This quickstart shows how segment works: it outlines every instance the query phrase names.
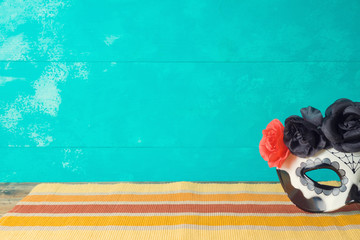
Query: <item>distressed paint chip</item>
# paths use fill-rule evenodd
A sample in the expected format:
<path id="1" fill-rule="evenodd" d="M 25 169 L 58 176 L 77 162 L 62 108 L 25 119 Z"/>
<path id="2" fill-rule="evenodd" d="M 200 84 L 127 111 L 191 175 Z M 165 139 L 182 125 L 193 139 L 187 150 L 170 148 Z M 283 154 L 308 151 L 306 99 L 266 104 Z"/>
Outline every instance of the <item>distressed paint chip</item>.
<path id="1" fill-rule="evenodd" d="M 28 130 L 27 128 L 28 133 L 28 137 L 34 141 L 37 145 L 37 147 L 44 147 L 48 146 L 54 141 L 53 137 L 49 135 L 50 124 L 46 123 L 38 123 L 40 124 L 35 124 L 28 126 Z"/>
<path id="2" fill-rule="evenodd" d="M 51 124 L 57 115 L 62 101 L 61 94 L 61 89 L 69 77 L 73 78 L 88 79 L 89 71 L 88 67 L 86 63 L 73 63 L 71 64 L 56 62 L 63 57 L 64 49 L 61 39 L 62 31 L 62 25 L 57 22 L 57 17 L 61 11 L 70 6 L 70 1 L 66 0 L 54 0 L 50 1 L 42 0 L 31 1 L 15 0 L 6 0 L 0 3 L 0 60 L 11 61 L 23 61 L 35 59 L 39 56 L 46 57 L 50 62 L 46 64 L 37 79 L 28 82 L 34 91 L 24 95 L 23 93 L 13 97 L 15 100 L 11 102 L 0 103 L 0 123 L 3 128 L 16 135 L 26 137 L 39 147 L 47 146 L 54 141 L 54 137 L 51 136 L 52 128 Z M 21 25 L 25 25 L 38 30 L 34 32 L 35 37 L 28 38 L 25 32 L 16 33 Z M 7 83 L 17 80 L 25 80 L 25 78 L 18 78 L 11 76 L 0 76 L 0 87 L 6 87 Z M 40 122 L 32 117 L 35 114 L 46 115 L 53 118 L 41 118 Z M 5 70 L 9 70 L 12 63 L 10 62 L 6 65 Z M 117 39 L 111 36 L 108 40 L 112 43 Z M 33 64 L 34 68 L 39 66 Z"/>
<path id="3" fill-rule="evenodd" d="M 22 120 L 22 114 L 15 108 L 9 108 L 1 117 L 0 115 L 0 120 L 3 127 L 7 129 L 11 132 L 13 132 L 17 125 L 20 120 Z"/>
<path id="4" fill-rule="evenodd" d="M 4 86 L 6 83 L 18 80 L 25 80 L 25 78 L 10 77 L 6 76 L 0 76 L 0 86 Z"/>
<path id="5" fill-rule="evenodd" d="M 73 149 L 67 148 L 69 149 L 64 149 L 64 158 L 61 164 L 63 168 L 69 170 L 73 172 L 79 172 L 81 169 L 81 161 L 83 157 L 84 154 L 82 149 Z"/>
<path id="6" fill-rule="evenodd" d="M 111 35 L 106 37 L 105 38 L 104 42 L 107 46 L 111 46 L 114 42 L 120 38 L 120 36 L 116 35 Z"/>
<path id="7" fill-rule="evenodd" d="M 26 41 L 23 33 L 17 35 L 4 38 L 6 37 L 3 36 L 4 39 L 1 41 L 0 39 L 0 60 L 13 61 L 23 60 L 27 60 L 28 58 L 28 54 L 30 50 L 29 43 Z M 1 29 L 2 29 L 0 26 L 0 34 L 2 33 Z"/>
<path id="8" fill-rule="evenodd" d="M 61 63 L 53 63 L 47 67 L 40 78 L 34 82 L 33 86 L 35 93 L 31 100 L 35 110 L 36 109 L 39 111 L 50 115 L 55 117 L 59 109 L 61 102 L 60 89 L 58 88 L 58 84 L 66 81 L 68 74 L 68 68 L 65 64 Z"/>

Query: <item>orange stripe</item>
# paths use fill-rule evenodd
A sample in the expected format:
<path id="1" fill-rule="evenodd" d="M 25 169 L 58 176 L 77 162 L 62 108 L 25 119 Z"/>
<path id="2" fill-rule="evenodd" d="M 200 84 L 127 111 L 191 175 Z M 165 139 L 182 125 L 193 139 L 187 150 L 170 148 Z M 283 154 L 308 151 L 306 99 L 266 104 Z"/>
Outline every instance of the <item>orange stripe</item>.
<path id="1" fill-rule="evenodd" d="M 305 213 L 294 205 L 269 205 L 247 204 L 173 204 L 161 204 L 153 205 L 149 204 L 137 205 L 108 204 L 104 205 L 100 205 L 95 205 L 17 205 L 9 212 L 14 213 L 26 213 L 30 215 L 33 213 L 50 213 L 54 214 L 59 213 L 129 213 L 184 213 L 188 212 L 197 213 L 259 213 L 257 214 L 266 213 Z"/>
<path id="2" fill-rule="evenodd" d="M 360 224 L 360 215 L 348 215 L 344 216 L 339 216 L 309 217 L 305 216 L 279 217 L 275 216 L 271 217 L 267 216 L 149 216 L 116 216 L 94 217 L 25 217 L 7 216 L 3 217 L 1 224 L 3 226 L 111 226 L 149 226 L 172 225 L 186 224 L 215 226 L 234 225 L 274 226 L 337 226 L 356 225 Z"/>
<path id="3" fill-rule="evenodd" d="M 276 195 L 254 194 L 205 194 L 183 193 L 177 193 L 175 194 L 160 194 L 148 195 L 126 194 L 102 195 L 30 195 L 25 197 L 22 201 L 31 202 L 77 202 L 100 201 L 105 201 L 109 202 L 116 201 L 132 201 L 136 202 L 141 201 L 281 201 L 288 202 L 289 200 L 286 195 Z"/>

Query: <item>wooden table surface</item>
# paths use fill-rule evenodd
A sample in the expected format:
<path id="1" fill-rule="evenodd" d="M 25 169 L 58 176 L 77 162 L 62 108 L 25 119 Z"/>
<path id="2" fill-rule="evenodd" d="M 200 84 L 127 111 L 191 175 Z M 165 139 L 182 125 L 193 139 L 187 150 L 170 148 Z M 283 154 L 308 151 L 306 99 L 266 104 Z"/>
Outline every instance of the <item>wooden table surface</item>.
<path id="1" fill-rule="evenodd" d="M 0 216 L 1 216 L 12 209 L 17 203 L 18 202 L 28 194 L 38 183 L 0 183 Z"/>

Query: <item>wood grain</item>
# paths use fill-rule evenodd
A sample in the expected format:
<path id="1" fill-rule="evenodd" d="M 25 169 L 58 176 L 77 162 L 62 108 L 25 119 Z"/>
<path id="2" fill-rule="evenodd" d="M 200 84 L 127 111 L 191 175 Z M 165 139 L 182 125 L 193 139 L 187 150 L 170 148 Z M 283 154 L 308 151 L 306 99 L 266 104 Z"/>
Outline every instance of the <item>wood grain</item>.
<path id="1" fill-rule="evenodd" d="M 0 183 L 0 216 L 1 216 L 13 208 L 17 203 L 18 202 L 28 194 L 38 183 Z"/>
<path id="2" fill-rule="evenodd" d="M 185 0 L 181 1 L 165 0 L 144 1 L 140 0 L 78 0 L 26 1 L 2 0 L 0 7 L 0 182 L 91 181 L 240 181 L 277 181 L 276 172 L 268 168 L 258 152 L 261 131 L 274 118 L 284 121 L 288 116 L 299 114 L 299 109 L 310 105 L 324 111 L 334 100 L 345 97 L 359 102 L 360 76 L 360 29 L 357 21 L 360 17 L 360 4 L 359 0 L 335 1 L 311 0 L 275 0 L 271 1 L 257 0 Z"/>

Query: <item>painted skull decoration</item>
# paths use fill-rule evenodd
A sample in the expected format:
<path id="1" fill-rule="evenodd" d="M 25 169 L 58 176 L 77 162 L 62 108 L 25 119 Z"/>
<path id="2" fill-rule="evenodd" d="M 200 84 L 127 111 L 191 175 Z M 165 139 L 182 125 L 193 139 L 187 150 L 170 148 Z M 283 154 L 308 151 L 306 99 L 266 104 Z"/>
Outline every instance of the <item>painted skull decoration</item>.
<path id="1" fill-rule="evenodd" d="M 291 116 L 285 120 L 285 127 L 278 119 L 272 120 L 263 132 L 263 137 L 260 142 L 259 148 L 261 156 L 267 161 L 270 167 L 277 167 L 277 174 L 284 190 L 292 202 L 302 210 L 310 212 L 327 212 L 336 210 L 346 205 L 354 203 L 360 203 L 360 103 L 345 99 L 339 99 L 328 107 L 323 118 L 320 111 L 312 107 L 302 108 L 301 113 L 302 117 L 296 116 Z M 337 185 L 315 181 L 306 173 L 319 169 L 324 169 L 334 172 L 340 179 Z"/>

